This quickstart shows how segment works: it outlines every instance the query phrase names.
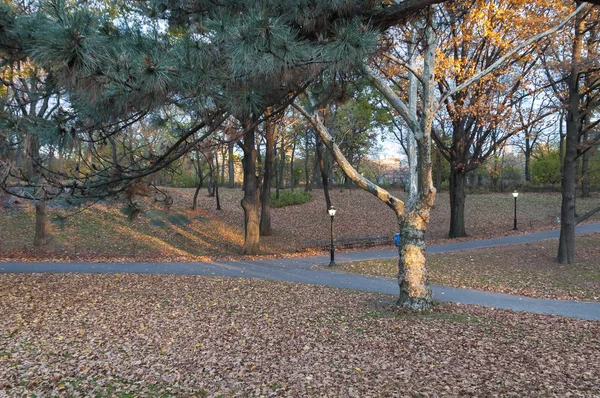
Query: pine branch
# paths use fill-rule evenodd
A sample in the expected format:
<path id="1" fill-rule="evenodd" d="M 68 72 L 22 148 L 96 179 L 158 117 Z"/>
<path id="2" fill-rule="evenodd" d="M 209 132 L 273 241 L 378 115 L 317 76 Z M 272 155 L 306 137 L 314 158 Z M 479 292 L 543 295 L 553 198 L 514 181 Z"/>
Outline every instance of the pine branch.
<path id="1" fill-rule="evenodd" d="M 372 26 L 381 31 L 384 31 L 393 26 L 396 26 L 405 21 L 427 7 L 431 5 L 452 1 L 450 0 L 405 0 L 394 5 L 378 10 L 373 10 L 363 13 L 365 19 L 369 20 Z"/>

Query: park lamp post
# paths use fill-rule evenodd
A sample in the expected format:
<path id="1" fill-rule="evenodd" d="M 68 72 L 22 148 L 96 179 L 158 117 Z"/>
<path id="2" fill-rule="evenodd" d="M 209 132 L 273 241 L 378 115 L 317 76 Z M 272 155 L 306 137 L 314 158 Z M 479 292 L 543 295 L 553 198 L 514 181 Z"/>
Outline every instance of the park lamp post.
<path id="1" fill-rule="evenodd" d="M 517 223 L 517 200 L 519 193 L 515 190 L 512 194 L 514 198 L 514 225 L 513 230 L 516 231 L 518 230 Z"/>
<path id="2" fill-rule="evenodd" d="M 334 217 L 336 213 L 336 209 L 332 206 L 328 209 L 328 212 L 331 218 L 331 231 L 330 252 L 330 260 L 329 267 L 332 267 L 336 265 L 334 259 L 335 250 L 334 241 Z"/>

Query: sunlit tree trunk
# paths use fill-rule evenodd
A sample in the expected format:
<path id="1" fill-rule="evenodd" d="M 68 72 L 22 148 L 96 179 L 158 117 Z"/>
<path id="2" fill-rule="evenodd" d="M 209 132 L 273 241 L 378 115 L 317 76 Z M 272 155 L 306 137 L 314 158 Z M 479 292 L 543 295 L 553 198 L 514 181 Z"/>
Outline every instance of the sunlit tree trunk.
<path id="1" fill-rule="evenodd" d="M 401 234 L 401 243 L 399 249 L 399 269 L 398 280 L 400 292 L 397 304 L 403 308 L 419 310 L 429 309 L 432 305 L 432 294 L 428 282 L 425 252 L 425 232 L 429 223 L 430 211 L 433 206 L 436 192 L 433 186 L 431 151 L 431 130 L 435 108 L 433 100 L 435 80 L 434 76 L 436 40 L 431 14 L 426 31 L 426 44 L 422 76 L 422 107 L 420 117 L 414 110 L 412 104 L 406 105 L 377 73 L 367 69 L 365 74 L 375 88 L 379 90 L 390 104 L 401 116 L 409 127 L 410 132 L 413 136 L 415 147 L 413 163 L 415 172 L 411 177 L 409 200 L 406 205 L 388 192 L 365 178 L 355 170 L 341 152 L 327 129 L 321 122 L 318 114 L 296 107 L 310 120 L 334 159 L 347 176 L 360 188 L 369 192 L 376 196 L 393 210 L 398 221 Z"/>
<path id="2" fill-rule="evenodd" d="M 232 142 L 228 143 L 228 170 L 229 184 L 229 188 L 234 188 L 235 186 L 235 177 L 234 156 L 234 144 L 235 143 Z"/>

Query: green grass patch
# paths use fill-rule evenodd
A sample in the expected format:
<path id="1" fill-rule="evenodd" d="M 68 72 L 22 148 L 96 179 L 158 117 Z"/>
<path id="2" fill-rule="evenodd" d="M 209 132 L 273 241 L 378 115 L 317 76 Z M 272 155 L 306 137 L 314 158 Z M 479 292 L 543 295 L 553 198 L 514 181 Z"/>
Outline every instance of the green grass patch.
<path id="1" fill-rule="evenodd" d="M 280 197 L 277 199 L 274 193 L 271 194 L 271 207 L 275 208 L 279 208 L 294 205 L 300 205 L 309 202 L 312 198 L 312 193 L 304 191 L 280 191 Z"/>

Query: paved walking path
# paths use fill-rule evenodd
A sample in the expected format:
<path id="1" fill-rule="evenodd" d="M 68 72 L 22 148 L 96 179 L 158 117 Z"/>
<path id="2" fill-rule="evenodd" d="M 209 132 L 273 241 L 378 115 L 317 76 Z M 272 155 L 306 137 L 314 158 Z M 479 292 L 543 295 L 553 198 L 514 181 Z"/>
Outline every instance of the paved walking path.
<path id="1" fill-rule="evenodd" d="M 314 269 L 314 265 L 323 265 L 329 262 L 329 256 L 318 256 L 303 258 L 286 258 L 282 259 L 220 262 L 174 263 L 0 263 L 0 273 L 126 273 L 204 275 L 257 278 L 315 284 L 390 294 L 398 294 L 397 281 L 393 279 L 329 271 L 325 269 Z M 559 300 L 537 299 L 513 295 L 433 285 L 434 299 L 441 301 L 480 305 L 546 314 L 554 314 L 592 320 L 600 320 L 600 303 Z M 427 253 L 438 253 L 505 245 L 525 243 L 558 238 L 559 230 L 553 230 L 523 235 L 429 246 Z M 398 255 L 396 250 L 380 250 L 336 254 L 336 262 L 342 262 L 375 259 L 393 258 Z M 578 225 L 576 233 L 579 235 L 600 231 L 600 223 Z"/>

